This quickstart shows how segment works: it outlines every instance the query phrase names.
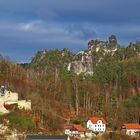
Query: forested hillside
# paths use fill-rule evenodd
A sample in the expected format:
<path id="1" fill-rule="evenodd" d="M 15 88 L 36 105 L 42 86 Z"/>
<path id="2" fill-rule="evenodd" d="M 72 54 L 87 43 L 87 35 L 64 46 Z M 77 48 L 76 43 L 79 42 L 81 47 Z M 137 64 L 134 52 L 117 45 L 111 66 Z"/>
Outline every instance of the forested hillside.
<path id="1" fill-rule="evenodd" d="M 32 107 L 35 113 L 36 113 L 40 120 L 38 127 L 40 126 L 43 127 L 49 131 L 61 131 L 64 124 L 70 120 L 73 121 L 79 118 L 84 120 L 88 117 L 93 116 L 100 116 L 105 117 L 108 123 L 108 126 L 114 129 L 120 129 L 121 125 L 125 122 L 140 122 L 140 53 L 140 42 L 135 43 L 131 43 L 128 47 L 123 47 L 119 46 L 115 51 L 106 51 L 105 52 L 106 48 L 96 51 L 92 50 L 89 56 L 89 50 L 85 50 L 82 54 L 85 58 L 90 57 L 92 64 L 90 67 L 92 66 L 93 73 L 88 74 L 83 72 L 81 72 L 77 75 L 72 67 L 70 70 L 68 67 L 70 63 L 74 63 L 75 66 L 80 64 L 81 66 L 89 67 L 84 65 L 90 59 L 81 60 L 81 55 L 73 53 L 66 49 L 62 50 L 58 50 L 40 51 L 33 57 L 30 64 L 22 65 L 16 64 L 2 57 L 0 59 L 0 84 L 7 84 L 10 89 L 19 93 L 22 100 L 28 98 L 32 100 Z M 83 54 L 88 53 L 87 57 Z"/>

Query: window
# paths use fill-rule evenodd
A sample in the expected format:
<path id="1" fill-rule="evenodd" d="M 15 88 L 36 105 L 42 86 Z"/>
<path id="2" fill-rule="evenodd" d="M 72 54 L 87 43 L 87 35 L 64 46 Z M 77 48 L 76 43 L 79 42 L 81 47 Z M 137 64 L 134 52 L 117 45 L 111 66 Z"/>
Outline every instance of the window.
<path id="1" fill-rule="evenodd" d="M 97 123 L 101 124 L 103 122 L 100 120 L 99 119 Z"/>
<path id="2" fill-rule="evenodd" d="M 129 132 L 129 135 L 131 135 L 131 131 L 127 131 Z"/>
<path id="3" fill-rule="evenodd" d="M 93 127 L 91 126 L 93 125 L 89 125 L 89 128 Z"/>

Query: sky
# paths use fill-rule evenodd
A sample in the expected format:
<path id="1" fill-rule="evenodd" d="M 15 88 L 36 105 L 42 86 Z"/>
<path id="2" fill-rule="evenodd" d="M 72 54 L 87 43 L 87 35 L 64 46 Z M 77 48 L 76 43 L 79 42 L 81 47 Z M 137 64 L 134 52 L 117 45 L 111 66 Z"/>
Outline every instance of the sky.
<path id="1" fill-rule="evenodd" d="M 59 49 L 67 48 L 75 52 L 86 49 L 89 40 L 94 39 L 107 40 L 110 35 L 115 34 L 118 39 L 118 43 L 127 46 L 130 42 L 134 42 L 140 39 L 140 0 L 0 0 L 0 54 L 6 57 L 8 57 L 13 61 L 20 63 L 30 62 L 35 53 L 40 50 Z"/>

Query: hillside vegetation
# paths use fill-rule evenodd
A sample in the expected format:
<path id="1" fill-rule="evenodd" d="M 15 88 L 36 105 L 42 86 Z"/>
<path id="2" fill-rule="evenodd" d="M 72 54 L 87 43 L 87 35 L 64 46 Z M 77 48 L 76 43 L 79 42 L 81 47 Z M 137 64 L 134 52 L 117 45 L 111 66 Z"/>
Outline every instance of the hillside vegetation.
<path id="1" fill-rule="evenodd" d="M 0 85 L 7 84 L 10 89 L 19 93 L 20 99 L 27 99 L 27 98 L 32 100 L 32 113 L 39 117 L 38 125 L 37 123 L 35 128 L 44 128 L 51 133 L 59 133 L 63 131 L 63 125 L 70 120 L 73 121 L 77 119 L 84 119 L 91 116 L 102 116 L 107 120 L 108 124 L 113 130 L 120 129 L 121 125 L 125 122 L 140 122 L 140 54 L 140 43 L 138 42 L 125 48 L 121 47 L 112 55 L 111 51 L 105 54 L 105 55 L 100 52 L 95 52 L 92 54 L 93 60 L 97 60 L 97 57 L 102 57 L 101 61 L 93 61 L 93 75 L 86 75 L 83 73 L 77 75 L 72 71 L 67 70 L 68 63 L 70 63 L 76 55 L 66 49 L 62 50 L 58 50 L 40 51 L 34 56 L 30 64 L 22 65 L 16 64 L 2 57 L 0 59 Z"/>

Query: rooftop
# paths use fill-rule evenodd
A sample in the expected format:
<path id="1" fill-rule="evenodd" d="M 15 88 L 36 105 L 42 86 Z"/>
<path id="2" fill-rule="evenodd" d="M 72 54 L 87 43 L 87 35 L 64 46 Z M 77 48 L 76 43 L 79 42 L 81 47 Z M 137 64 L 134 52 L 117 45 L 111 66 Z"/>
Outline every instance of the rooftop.
<path id="1" fill-rule="evenodd" d="M 77 131 L 82 132 L 86 131 L 86 129 L 81 125 L 77 125 L 79 124 L 73 126 L 73 129 L 74 127 Z"/>
<path id="2" fill-rule="evenodd" d="M 140 129 L 140 125 L 137 123 L 127 123 L 125 124 L 124 124 L 123 128 L 130 129 Z"/>
<path id="3" fill-rule="evenodd" d="M 48 135 L 50 136 L 42 135 L 27 135 L 26 140 L 67 140 L 68 138 L 68 136 L 64 135 Z"/>
<path id="4" fill-rule="evenodd" d="M 93 118 L 89 118 L 92 122 L 92 123 L 96 124 L 98 120 L 101 120 L 103 124 L 106 124 L 106 122 L 104 118 L 96 117 L 91 117 Z"/>

